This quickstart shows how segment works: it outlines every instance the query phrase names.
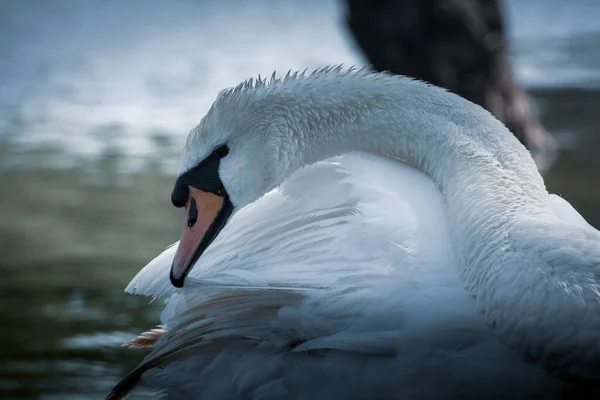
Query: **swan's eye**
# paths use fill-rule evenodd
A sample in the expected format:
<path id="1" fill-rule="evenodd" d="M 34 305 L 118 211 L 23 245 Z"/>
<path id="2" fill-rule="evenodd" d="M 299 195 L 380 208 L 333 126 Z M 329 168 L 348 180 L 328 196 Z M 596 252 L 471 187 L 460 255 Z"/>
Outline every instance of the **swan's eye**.
<path id="1" fill-rule="evenodd" d="M 229 149 L 226 143 L 215 148 L 214 153 L 215 154 L 220 158 L 224 158 L 229 153 Z"/>

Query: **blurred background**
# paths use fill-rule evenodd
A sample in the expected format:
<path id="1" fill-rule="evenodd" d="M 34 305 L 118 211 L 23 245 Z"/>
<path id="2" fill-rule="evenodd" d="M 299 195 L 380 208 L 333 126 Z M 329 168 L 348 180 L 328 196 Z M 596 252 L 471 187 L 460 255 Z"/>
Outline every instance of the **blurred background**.
<path id="1" fill-rule="evenodd" d="M 249 77 L 334 64 L 374 66 L 435 81 L 435 74 L 425 75 L 429 62 L 439 66 L 452 43 L 444 44 L 436 57 L 423 57 L 423 49 L 436 46 L 434 35 L 449 37 L 444 30 L 467 25 L 468 37 L 483 36 L 489 53 L 470 52 L 467 41 L 458 36 L 454 43 L 483 64 L 474 71 L 484 70 L 482 103 L 502 119 L 502 110 L 525 109 L 512 128 L 534 152 L 538 151 L 548 188 L 569 200 L 593 225 L 600 228 L 600 81 L 600 2 L 596 0 L 508 0 L 501 2 L 503 38 L 484 34 L 499 29 L 499 22 L 483 7 L 472 7 L 477 0 L 451 0 L 461 12 L 436 10 L 431 0 L 424 12 L 410 0 L 385 1 L 301 0 L 169 0 L 0 0 L 0 319 L 0 399 L 100 399 L 122 375 L 139 362 L 145 353 L 119 348 L 121 342 L 158 323 L 158 305 L 149 304 L 150 299 L 124 295 L 123 288 L 142 266 L 179 237 L 181 214 L 169 202 L 179 152 L 189 130 L 198 122 L 222 88 L 234 85 Z M 452 90 L 463 90 L 451 73 L 437 76 Z M 521 88 L 532 98 L 531 107 L 522 104 Z M 493 110 L 496 96 L 509 106 Z M 439 18 L 453 19 L 455 27 L 439 23 Z M 480 0 L 492 7 L 497 1 Z M 450 68 L 461 61 L 449 60 Z M 473 97 L 481 94 L 472 86 Z"/>

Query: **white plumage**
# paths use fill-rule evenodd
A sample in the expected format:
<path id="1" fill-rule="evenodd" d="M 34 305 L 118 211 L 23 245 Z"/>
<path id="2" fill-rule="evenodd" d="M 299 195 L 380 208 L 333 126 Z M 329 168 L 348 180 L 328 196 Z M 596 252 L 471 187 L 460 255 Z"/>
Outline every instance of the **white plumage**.
<path id="1" fill-rule="evenodd" d="M 230 160 L 218 171 L 238 211 L 191 270 L 183 290 L 172 287 L 167 276 L 176 247 L 167 249 L 144 268 L 128 285 L 127 292 L 167 299 L 161 319 L 165 329 L 148 358 L 116 387 L 108 398 L 117 399 L 139 383 L 164 391 L 173 399 L 313 399 L 559 398 L 573 390 L 591 390 L 599 374 L 600 280 L 600 235 L 564 200 L 546 192 L 529 154 L 493 117 L 475 105 L 439 89 L 400 77 L 326 69 L 308 76 L 292 76 L 282 80 L 244 84 L 223 94 L 188 140 L 182 156 L 181 174 L 202 160 L 214 145 L 226 139 L 232 146 Z"/>

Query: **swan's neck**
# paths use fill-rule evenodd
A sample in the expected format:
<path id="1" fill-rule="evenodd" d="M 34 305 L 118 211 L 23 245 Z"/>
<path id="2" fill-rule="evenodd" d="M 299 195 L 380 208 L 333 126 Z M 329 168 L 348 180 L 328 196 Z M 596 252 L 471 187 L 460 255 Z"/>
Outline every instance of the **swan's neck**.
<path id="1" fill-rule="evenodd" d="M 285 178 L 302 167 L 332 156 L 352 151 L 366 151 L 398 159 L 417 168 L 431 177 L 445 197 L 452 217 L 467 212 L 462 216 L 488 214 L 497 218 L 499 213 L 521 215 L 547 209 L 548 199 L 544 183 L 530 154 L 504 126 L 486 111 L 462 98 L 435 87 L 408 80 L 395 80 L 393 85 L 368 85 L 358 88 L 350 87 L 347 91 L 319 89 L 318 94 L 305 92 L 293 100 L 312 104 L 311 108 L 290 118 L 280 141 L 289 143 L 283 148 L 281 156 L 288 162 L 282 170 Z M 456 222 L 462 229 L 475 222 L 468 218 Z M 299 103 L 295 110 L 306 110 Z"/>
<path id="2" fill-rule="evenodd" d="M 600 342 L 596 340 L 600 324 L 597 280 L 581 272 L 584 254 L 572 256 L 565 249 L 586 252 L 598 278 L 600 254 L 592 242 L 598 235 L 575 242 L 571 236 L 555 235 L 553 231 L 567 229 L 551 216 L 545 186 L 529 153 L 507 129 L 487 112 L 463 99 L 434 87 L 427 87 L 408 80 L 379 83 L 375 82 L 341 91 L 338 86 L 304 91 L 296 97 L 286 99 L 279 104 L 286 109 L 305 110 L 305 104 L 312 104 L 311 109 L 288 118 L 286 126 L 279 126 L 284 134 L 278 140 L 286 145 L 280 156 L 283 178 L 304 166 L 332 156 L 355 150 L 370 152 L 402 160 L 429 175 L 444 196 L 453 237 L 467 288 L 490 323 L 514 346 L 547 367 L 567 375 L 588 374 L 591 363 L 599 361 Z"/>

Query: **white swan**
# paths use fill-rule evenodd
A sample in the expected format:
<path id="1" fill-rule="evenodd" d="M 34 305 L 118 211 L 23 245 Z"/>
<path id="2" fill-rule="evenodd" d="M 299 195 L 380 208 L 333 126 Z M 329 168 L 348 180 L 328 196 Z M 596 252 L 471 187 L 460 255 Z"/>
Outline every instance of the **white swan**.
<path id="1" fill-rule="evenodd" d="M 111 392 L 109 399 L 121 398 L 139 383 L 162 390 L 174 399 L 307 399 L 556 398 L 592 390 L 600 374 L 600 235 L 566 201 L 548 193 L 528 151 L 484 109 L 439 88 L 398 76 L 328 68 L 308 75 L 296 74 L 281 79 L 251 80 L 222 93 L 196 129 L 189 136 L 181 157 L 180 174 L 173 195 L 174 204 L 187 207 L 181 243 L 164 251 L 133 279 L 126 291 L 168 299 L 161 319 L 166 330 L 146 334 L 132 343 L 139 345 L 155 342 L 152 353 Z"/>

